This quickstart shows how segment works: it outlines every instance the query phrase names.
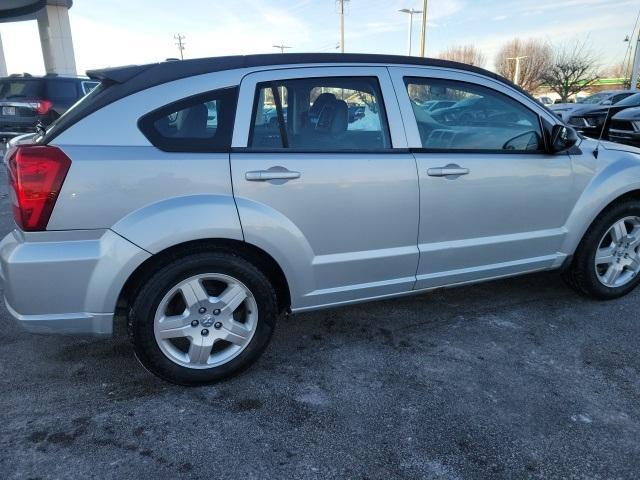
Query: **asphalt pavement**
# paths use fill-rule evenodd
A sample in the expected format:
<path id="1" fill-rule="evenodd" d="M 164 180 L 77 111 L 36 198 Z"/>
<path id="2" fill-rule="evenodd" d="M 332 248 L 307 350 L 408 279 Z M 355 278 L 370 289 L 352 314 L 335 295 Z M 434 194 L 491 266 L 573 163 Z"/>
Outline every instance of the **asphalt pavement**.
<path id="1" fill-rule="evenodd" d="M 223 479 L 406 479 L 635 479 L 640 477 L 640 289 L 618 301 L 600 303 L 581 298 L 566 287 L 555 273 L 547 273 L 294 316 L 280 320 L 273 341 L 259 362 L 239 377 L 210 387 L 186 388 L 167 384 L 150 375 L 137 362 L 121 325 L 113 339 L 31 335 L 21 331 L 0 304 L 0 479 L 125 479 L 200 478 Z M 4 173 L 0 177 L 0 232 L 3 236 L 13 228 Z M 34 279 L 33 295 L 48 287 Z"/>

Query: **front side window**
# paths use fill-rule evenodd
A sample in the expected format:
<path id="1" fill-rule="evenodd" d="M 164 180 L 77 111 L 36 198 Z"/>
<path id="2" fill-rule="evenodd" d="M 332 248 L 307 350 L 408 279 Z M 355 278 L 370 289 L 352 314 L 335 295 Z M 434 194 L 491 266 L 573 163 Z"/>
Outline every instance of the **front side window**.
<path id="1" fill-rule="evenodd" d="M 141 118 L 139 122 L 139 127 L 152 144 L 163 150 L 170 151 L 202 151 L 207 152 L 226 151 L 230 148 L 237 97 L 237 88 L 227 88 L 199 95 L 175 102 L 148 114 Z"/>
<path id="2" fill-rule="evenodd" d="M 311 78 L 262 83 L 257 86 L 252 128 L 249 145 L 252 148 L 285 148 L 330 151 L 359 150 L 378 150 L 391 148 L 390 136 L 377 78 L 371 77 L 350 78 L 345 76 L 334 78 Z"/>
<path id="3" fill-rule="evenodd" d="M 538 116 L 523 105 L 503 94 L 474 84 L 441 79 L 413 78 L 406 78 L 405 83 L 417 124 L 423 148 L 429 149 L 497 151 L 538 151 L 543 149 L 542 135 Z M 437 102 L 435 109 L 432 102 Z"/>

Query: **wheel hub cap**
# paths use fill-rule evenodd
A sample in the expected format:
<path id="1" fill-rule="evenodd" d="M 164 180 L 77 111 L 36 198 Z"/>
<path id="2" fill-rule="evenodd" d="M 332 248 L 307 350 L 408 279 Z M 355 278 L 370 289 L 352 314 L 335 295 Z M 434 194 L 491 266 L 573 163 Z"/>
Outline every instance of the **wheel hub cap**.
<path id="1" fill-rule="evenodd" d="M 211 273 L 190 277 L 171 288 L 159 303 L 154 320 L 154 333 L 156 341 L 162 352 L 172 361 L 185 367 L 199 369 L 215 367 L 228 362 L 241 353 L 251 341 L 257 327 L 257 304 L 249 289 L 237 279 L 223 274 Z"/>
<path id="2" fill-rule="evenodd" d="M 640 217 L 633 216 L 624 218 L 616 222 L 610 227 L 601 240 L 595 255 L 595 268 L 597 277 L 602 284 L 608 287 L 621 287 L 632 281 L 640 272 Z"/>
<path id="3" fill-rule="evenodd" d="M 214 318 L 212 315 L 206 314 L 208 315 L 205 315 L 201 318 L 200 323 L 203 327 L 211 327 L 214 323 Z"/>

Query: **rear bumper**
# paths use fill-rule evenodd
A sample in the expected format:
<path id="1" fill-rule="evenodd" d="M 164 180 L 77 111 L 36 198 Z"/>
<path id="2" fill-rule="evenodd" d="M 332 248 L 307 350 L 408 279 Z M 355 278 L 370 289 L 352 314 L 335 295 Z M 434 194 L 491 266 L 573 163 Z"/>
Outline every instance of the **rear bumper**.
<path id="1" fill-rule="evenodd" d="M 85 334 L 111 334 L 113 327 L 113 316 L 117 300 L 124 283 L 137 266 L 151 255 L 110 230 L 100 230 L 57 232 L 35 232 L 25 233 L 15 229 L 0 242 L 0 272 L 4 285 L 5 304 L 10 314 L 28 331 L 42 333 Z"/>

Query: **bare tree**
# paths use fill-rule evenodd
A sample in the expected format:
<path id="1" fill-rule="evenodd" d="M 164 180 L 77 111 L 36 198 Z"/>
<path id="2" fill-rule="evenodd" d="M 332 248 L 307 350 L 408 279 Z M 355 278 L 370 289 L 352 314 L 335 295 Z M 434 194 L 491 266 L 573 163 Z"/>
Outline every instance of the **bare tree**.
<path id="1" fill-rule="evenodd" d="M 496 71 L 501 75 L 514 81 L 516 68 L 516 57 L 525 57 L 520 60 L 520 68 L 518 82 L 521 87 L 528 91 L 534 91 L 542 82 L 542 78 L 551 66 L 553 54 L 551 47 L 545 42 L 537 39 L 523 40 L 515 38 L 502 46 L 496 55 L 495 62 Z"/>
<path id="2" fill-rule="evenodd" d="M 555 92 L 560 96 L 562 102 L 566 102 L 569 97 L 576 94 L 592 85 L 599 78 L 598 71 L 598 66 L 595 55 L 586 47 L 585 43 L 577 42 L 573 44 L 560 46 L 555 48 L 552 64 L 543 78 L 544 82 Z"/>
<path id="3" fill-rule="evenodd" d="M 626 62 L 620 62 L 613 65 L 608 68 L 604 71 L 604 76 L 611 78 L 619 78 L 628 79 L 630 71 L 630 65 Z"/>
<path id="4" fill-rule="evenodd" d="M 486 63 L 486 56 L 473 45 L 460 45 L 458 46 L 452 46 L 441 52 L 438 56 L 441 59 L 449 60 L 464 63 L 481 67 Z"/>

